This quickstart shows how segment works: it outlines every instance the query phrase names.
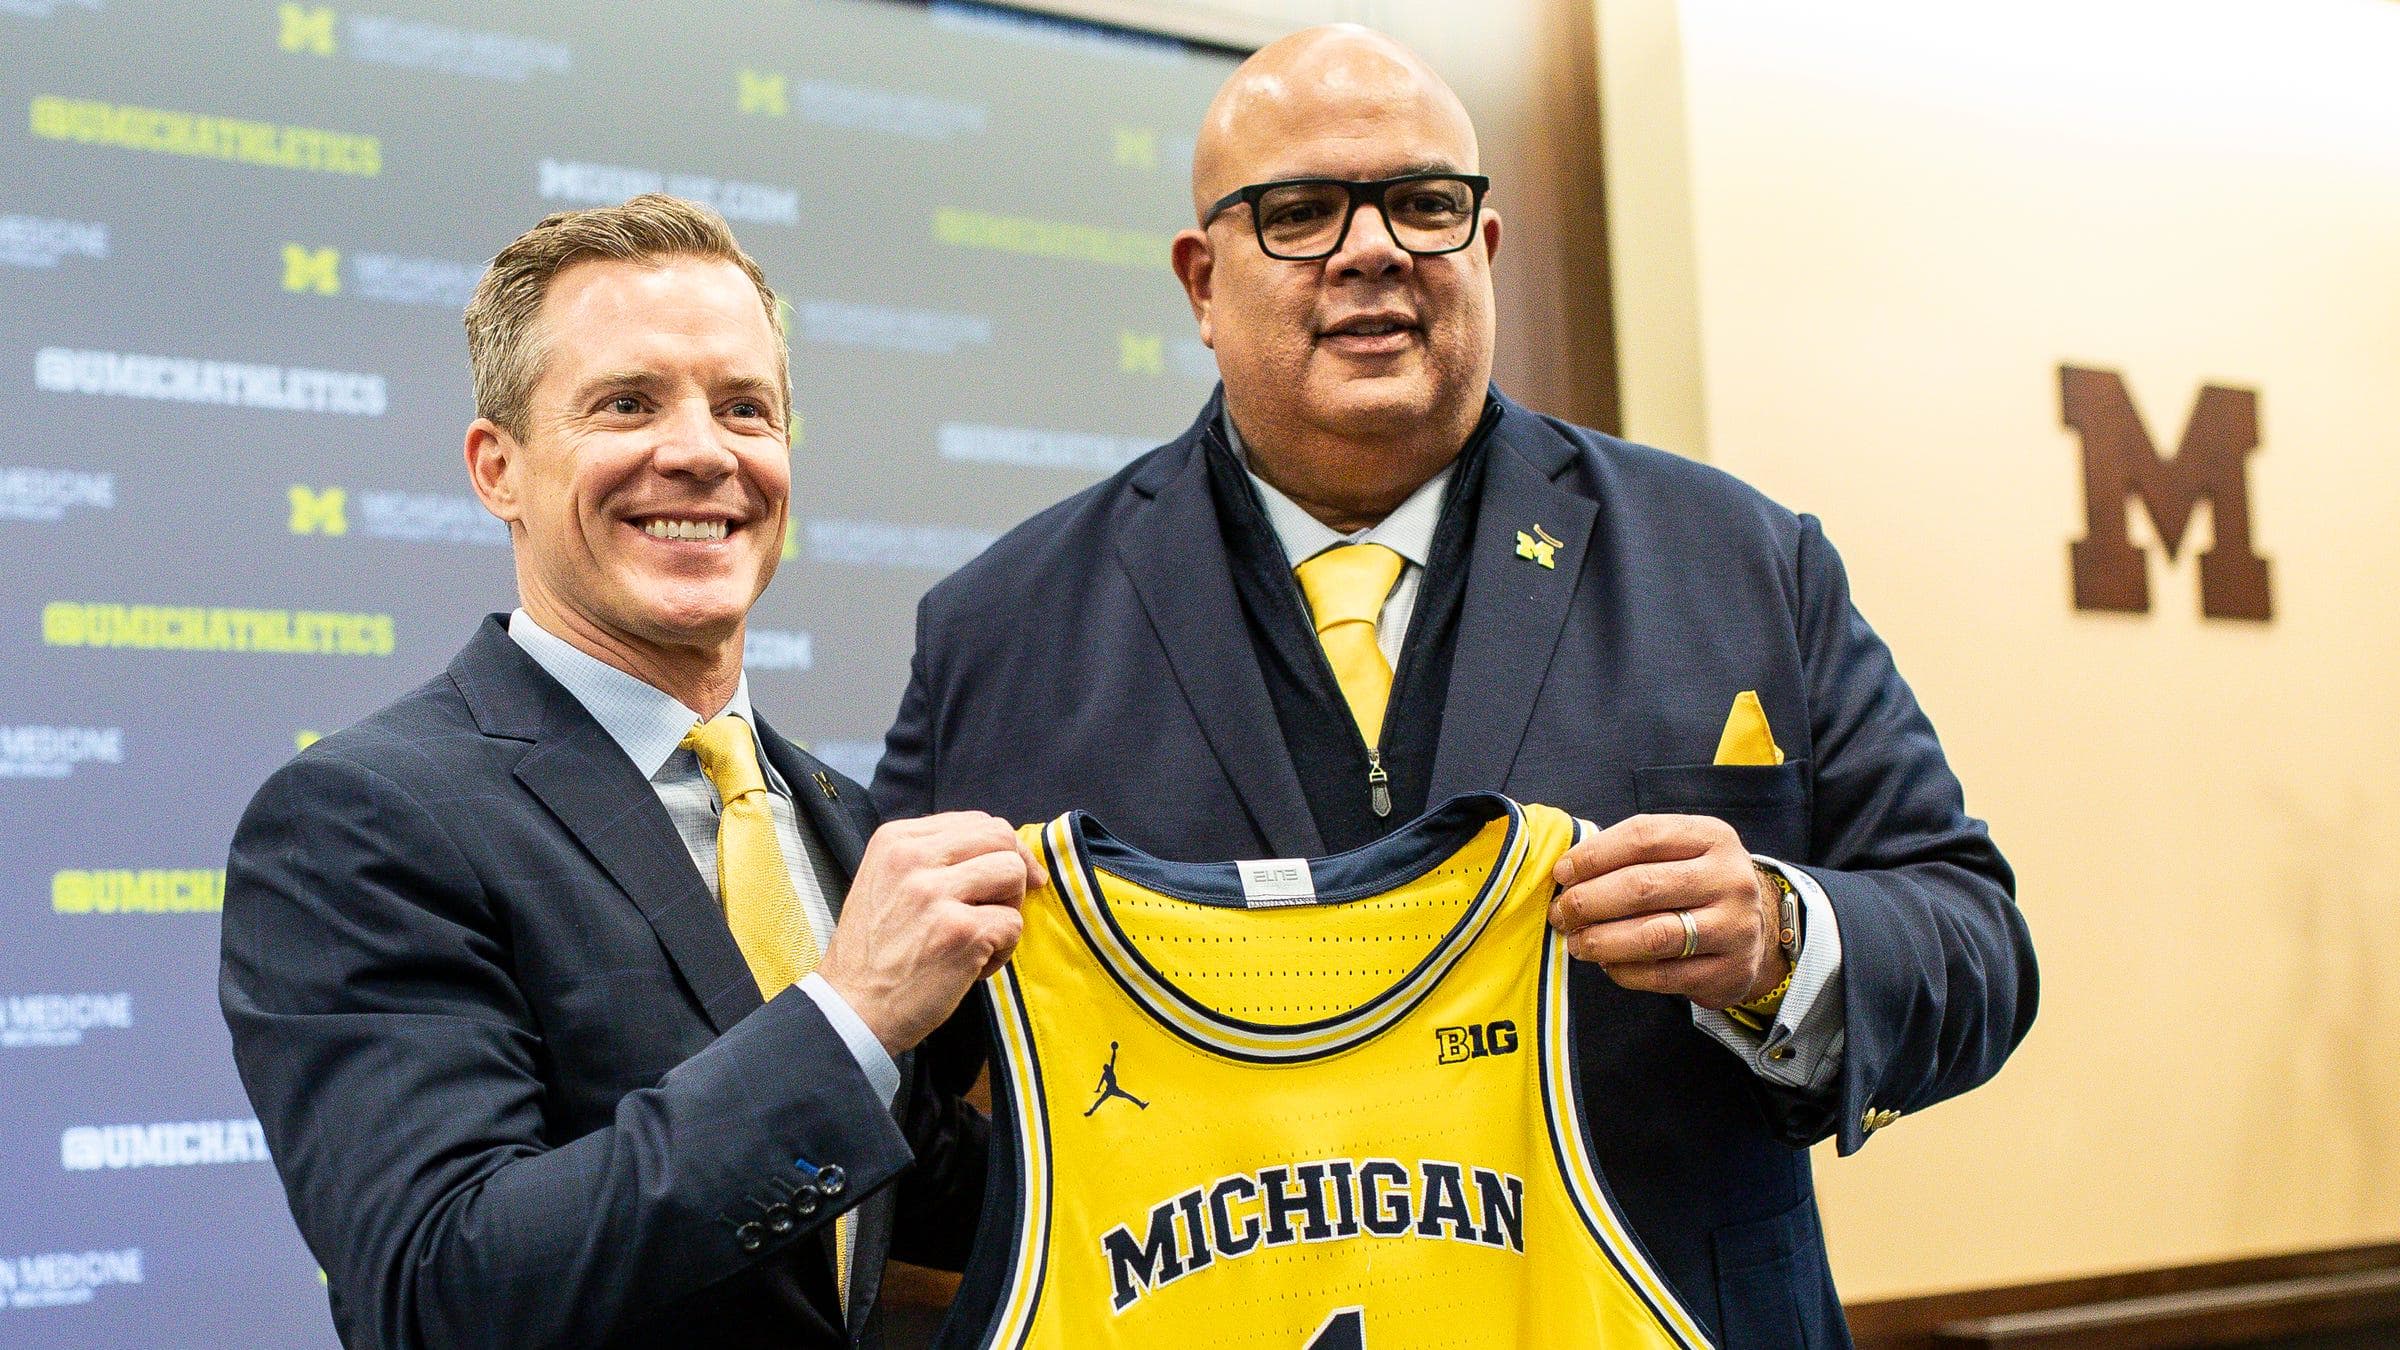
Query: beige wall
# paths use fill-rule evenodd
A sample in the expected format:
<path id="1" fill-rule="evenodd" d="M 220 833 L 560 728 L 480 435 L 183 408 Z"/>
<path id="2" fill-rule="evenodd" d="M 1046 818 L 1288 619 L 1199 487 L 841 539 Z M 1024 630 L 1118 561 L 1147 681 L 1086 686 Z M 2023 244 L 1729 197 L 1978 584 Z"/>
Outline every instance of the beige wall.
<path id="1" fill-rule="evenodd" d="M 2016 864 L 2046 983 L 2033 1036 L 1994 1085 L 1885 1131 L 1856 1159 L 1819 1158 L 1838 1279 L 1856 1299 L 2400 1236 L 2400 1020 L 2389 1016 L 2400 875 L 2400 349 L 2400 7 L 2380 0 L 1773 4 L 1750 0 L 1600 0 L 1598 16 L 1628 430 L 1712 460 L 1824 520 L 1849 561 L 1859 605 L 1890 641 L 1940 729 L 1970 796 Z M 2191 555 L 2151 564 L 2152 614 L 2099 616 L 2070 609 L 2067 543 L 2083 532 L 2078 443 L 2060 424 L 2057 365 L 2121 369 L 2161 451 L 2170 453 L 2201 383 L 2257 388 L 2264 445 L 2250 466 L 2255 542 L 2272 564 L 2276 618 L 2264 624 L 2199 618 Z"/>

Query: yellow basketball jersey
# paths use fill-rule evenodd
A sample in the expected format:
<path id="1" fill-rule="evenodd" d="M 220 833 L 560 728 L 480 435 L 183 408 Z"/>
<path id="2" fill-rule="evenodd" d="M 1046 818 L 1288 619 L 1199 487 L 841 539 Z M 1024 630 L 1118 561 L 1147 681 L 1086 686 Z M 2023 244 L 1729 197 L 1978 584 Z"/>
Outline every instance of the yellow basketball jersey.
<path id="1" fill-rule="evenodd" d="M 993 977 L 996 1085 L 1014 1109 L 1017 1212 L 1011 1267 L 980 1345 L 996 1347 L 1186 1346 L 1303 1350 L 1518 1346 L 1705 1347 L 1705 1335 L 1638 1250 L 1586 1153 L 1571 1070 L 1564 944 L 1546 927 L 1554 863 L 1586 827 L 1558 811 L 1483 793 L 1454 799 L 1380 842 L 1331 859 L 1176 865 L 1137 853 L 1076 812 L 1021 832 L 1046 860 L 1052 885 L 1026 897 L 1024 936 L 1009 966 Z"/>

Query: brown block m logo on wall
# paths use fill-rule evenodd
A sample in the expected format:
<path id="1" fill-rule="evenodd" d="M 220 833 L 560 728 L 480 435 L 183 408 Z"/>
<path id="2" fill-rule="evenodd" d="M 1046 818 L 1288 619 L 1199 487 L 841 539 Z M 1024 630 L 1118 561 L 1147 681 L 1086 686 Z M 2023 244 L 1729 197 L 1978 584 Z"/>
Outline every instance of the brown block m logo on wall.
<path id="1" fill-rule="evenodd" d="M 2146 558 L 2128 539 L 2128 517 L 2133 500 L 2141 501 L 2170 560 L 2179 554 L 2197 504 L 2210 503 L 2214 535 L 2213 547 L 2199 555 L 2201 611 L 2211 617 L 2263 620 L 2271 618 L 2269 566 L 2252 548 L 2245 464 L 2259 443 L 2256 391 L 2211 385 L 2201 388 L 2172 459 L 2161 458 L 2118 372 L 2061 366 L 2062 421 L 2081 437 L 2087 521 L 2085 537 L 2070 547 L 2075 607 L 2084 610 L 2147 612 L 2150 608 Z"/>

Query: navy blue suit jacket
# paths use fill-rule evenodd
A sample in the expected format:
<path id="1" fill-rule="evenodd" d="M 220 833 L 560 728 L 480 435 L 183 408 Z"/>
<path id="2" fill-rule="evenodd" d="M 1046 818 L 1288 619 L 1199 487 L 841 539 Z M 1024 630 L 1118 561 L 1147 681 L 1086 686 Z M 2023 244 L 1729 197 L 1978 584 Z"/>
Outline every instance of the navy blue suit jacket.
<path id="1" fill-rule="evenodd" d="M 1988 1079 L 2022 1036 L 2035 1008 L 2035 969 L 2006 864 L 1964 804 L 1932 729 L 1880 641 L 1851 605 L 1841 564 L 1813 519 L 1788 512 L 1719 470 L 1537 415 L 1500 400 L 1428 800 L 1489 788 L 1608 824 L 1640 811 L 1721 816 L 1752 850 L 1807 867 L 1832 899 L 1845 950 L 1847 1043 L 1838 1087 L 1817 1099 L 1772 1089 L 1692 1025 L 1688 1002 L 1624 990 L 1588 965 L 1574 972 L 1580 1084 L 1596 1157 L 1636 1233 L 1689 1306 L 1732 1347 L 1846 1345 L 1802 1146 L 1831 1134 L 1847 1153 L 1863 1143 L 1869 1111 L 1913 1111 Z M 1321 855 L 1318 835 L 1247 636 L 1201 453 L 1221 411 L 1215 399 L 1188 432 L 1105 482 L 1035 517 L 935 588 L 921 604 L 912 679 L 875 782 L 879 806 L 894 815 L 973 806 L 1021 823 L 1082 807 L 1141 850 L 1185 860 Z M 1769 768 L 1711 763 L 1735 694 L 1756 689 L 1788 762 Z M 1540 529 L 1561 542 L 1552 570 L 1517 555 L 1517 534 Z"/>
<path id="2" fill-rule="evenodd" d="M 238 1063 L 303 1235 L 327 1273 L 335 1324 L 352 1347 L 844 1344 L 822 1225 L 855 1204 L 859 1231 L 848 1324 L 864 1336 L 894 1224 L 920 1236 L 908 1259 L 957 1266 L 980 1199 L 981 1116 L 911 1083 L 895 1121 L 815 1002 L 794 988 L 763 1004 L 745 960 L 655 791 L 585 708 L 522 651 L 494 615 L 443 675 L 353 728 L 324 739 L 275 774 L 251 802 L 231 847 L 223 922 L 221 997 Z M 876 820 L 863 789 L 834 777 L 838 801 L 813 786 L 826 769 L 760 724 L 760 737 L 818 840 L 848 877 Z M 794 1201 L 798 1158 L 822 1169 L 814 1202 Z"/>

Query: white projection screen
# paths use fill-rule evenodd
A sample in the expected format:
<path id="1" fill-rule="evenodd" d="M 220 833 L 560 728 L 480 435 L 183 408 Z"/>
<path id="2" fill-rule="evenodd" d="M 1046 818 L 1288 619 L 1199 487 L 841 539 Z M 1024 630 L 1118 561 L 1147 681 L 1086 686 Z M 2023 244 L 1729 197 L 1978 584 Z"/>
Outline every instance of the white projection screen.
<path id="1" fill-rule="evenodd" d="M 296 750 L 435 675 L 484 614 L 514 604 L 507 536 L 468 493 L 459 447 L 472 412 L 459 313 L 486 258 L 546 213 L 661 189 L 717 205 L 787 299 L 796 412 L 794 528 L 750 639 L 754 697 L 780 728 L 863 781 L 903 688 L 916 598 L 1012 523 L 1110 472 L 1186 424 L 1215 378 L 1167 264 L 1168 238 L 1187 221 L 1192 130 L 1237 54 L 984 5 L 863 0 L 716 0 L 661 6 L 378 2 L 373 10 L 248 0 L 0 0 L 0 272 L 0 1295 L 0 1346 L 324 1346 L 334 1341 L 317 1266 L 298 1239 L 232 1067 L 214 992 L 225 844 L 251 790 Z"/>

